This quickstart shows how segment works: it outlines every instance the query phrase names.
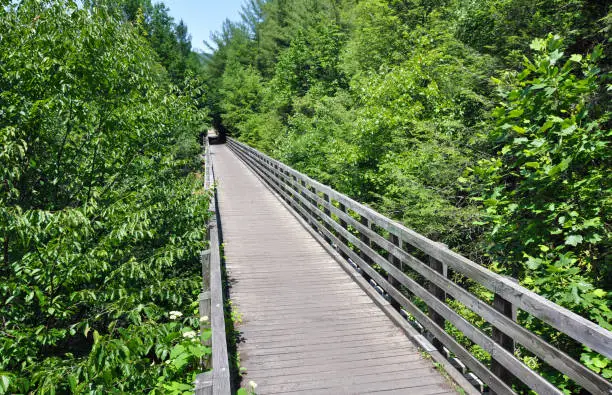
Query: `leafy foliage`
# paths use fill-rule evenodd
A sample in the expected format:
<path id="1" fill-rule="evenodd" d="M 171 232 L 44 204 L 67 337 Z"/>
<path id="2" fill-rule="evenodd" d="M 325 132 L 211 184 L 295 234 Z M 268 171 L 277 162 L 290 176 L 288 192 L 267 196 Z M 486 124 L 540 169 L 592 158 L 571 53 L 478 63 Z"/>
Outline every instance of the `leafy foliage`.
<path id="1" fill-rule="evenodd" d="M 200 324 L 191 314 L 179 321 L 169 319 L 168 311 L 190 312 L 199 287 L 198 253 L 202 248 L 208 200 L 194 171 L 198 168 L 196 135 L 204 114 L 197 109 L 200 93 L 197 80 L 186 80 L 183 92 L 168 84 L 165 70 L 156 61 L 154 50 L 132 25 L 117 20 L 105 7 L 80 8 L 73 1 L 25 1 L 0 7 L 0 113 L 0 173 L 0 243 L 2 247 L 0 270 L 0 379 L 0 393 L 120 393 L 149 392 L 168 393 L 168 386 L 190 385 L 194 369 L 198 368 L 199 358 L 210 351 L 186 335 Z"/>
<path id="2" fill-rule="evenodd" d="M 607 172 L 611 164 L 609 143 L 610 132 L 605 127 L 612 113 L 596 100 L 602 94 L 601 71 L 596 65 L 602 50 L 598 48 L 584 58 L 578 54 L 565 57 L 562 40 L 550 34 L 546 39 L 534 40 L 531 46 L 536 53 L 533 61 L 526 59 L 524 71 L 515 76 L 509 76 L 505 82 L 503 104 L 494 111 L 498 126 L 493 134 L 499 150 L 496 157 L 480 163 L 476 171 L 487 186 L 482 200 L 492 226 L 490 251 L 497 269 L 521 279 L 524 284 L 538 293 L 610 329 L 612 318 L 608 289 L 612 275 L 608 264 L 610 232 L 606 226 L 612 181 Z M 587 353 L 581 358 L 598 373 L 610 363 L 602 357 Z M 568 339 L 555 339 L 565 351 L 578 346 L 565 343 Z M 609 378 L 612 372 L 608 369 L 604 376 Z"/>

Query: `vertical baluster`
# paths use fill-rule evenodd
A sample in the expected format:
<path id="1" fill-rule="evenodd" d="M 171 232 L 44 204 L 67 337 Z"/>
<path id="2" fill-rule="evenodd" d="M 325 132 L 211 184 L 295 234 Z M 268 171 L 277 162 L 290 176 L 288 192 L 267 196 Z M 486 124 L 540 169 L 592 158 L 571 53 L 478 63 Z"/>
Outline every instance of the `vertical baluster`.
<path id="1" fill-rule="evenodd" d="M 204 333 L 210 320 L 211 312 L 210 274 L 210 258 L 211 250 L 206 250 L 201 253 L 200 257 L 202 268 L 202 276 L 203 280 L 202 285 L 202 292 L 199 296 L 199 314 L 200 318 L 205 317 L 209 318 L 206 320 L 200 320 L 200 333 Z M 203 368 L 208 369 L 212 368 L 211 364 L 210 355 L 202 360 Z M 211 346 L 211 338 L 210 338 L 202 343 L 207 346 Z"/>
<path id="2" fill-rule="evenodd" d="M 403 271 L 403 266 L 400 259 L 388 252 L 387 258 L 392 265 Z M 397 289 L 400 289 L 401 283 L 388 273 L 387 279 L 390 284 Z M 390 233 L 388 238 L 390 242 L 399 247 L 400 245 L 400 241 L 398 236 L 392 233 Z M 394 307 L 399 309 L 400 305 L 397 301 L 393 300 L 392 299 L 391 303 Z"/>
<path id="3" fill-rule="evenodd" d="M 308 201 L 308 197 L 304 190 L 308 188 L 305 181 L 304 180 L 300 180 L 300 185 L 301 185 L 303 189 L 300 193 L 301 196 L 307 201 Z M 302 202 L 301 205 L 304 210 L 309 214 L 313 214 L 309 208 L 307 204 Z M 316 225 L 311 223 L 311 219 L 308 217 L 303 218 L 312 226 Z"/>
<path id="4" fill-rule="evenodd" d="M 311 204 L 315 207 L 312 212 L 315 219 L 318 219 L 319 223 L 317 223 L 316 226 L 317 230 L 322 226 L 320 222 L 323 222 L 321 218 L 322 215 L 320 210 L 318 208 L 318 204 L 316 199 L 315 198 L 311 198 L 309 197 L 308 199 Z M 318 194 L 314 186 L 309 185 L 308 189 L 314 197 Z"/>
<path id="5" fill-rule="evenodd" d="M 369 237 L 365 234 L 360 232 L 360 236 L 359 237 L 362 242 L 368 246 L 371 247 L 371 241 Z M 360 215 L 360 223 L 365 226 L 364 227 L 368 228 L 370 227 L 370 223 L 367 217 L 363 216 Z M 372 261 L 370 258 L 365 252 L 361 251 L 360 250 L 360 254 L 361 258 L 367 263 L 371 265 Z"/>
<path id="6" fill-rule="evenodd" d="M 447 275 L 447 265 L 441 262 L 430 256 L 427 263 L 429 267 L 446 277 Z M 444 302 L 446 301 L 446 294 L 444 290 L 429 281 L 428 286 L 429 292 L 436 296 L 440 300 Z M 437 325 L 443 329 L 445 328 L 445 319 L 430 307 L 428 307 L 429 312 L 429 316 Z M 432 344 L 442 352 L 442 344 L 436 339 L 432 339 Z M 446 248 L 448 247 L 441 243 L 439 243 L 441 247 Z"/>
<path id="7" fill-rule="evenodd" d="M 331 218 L 331 213 L 330 209 L 324 206 L 323 207 L 323 215 L 329 218 Z M 326 204 L 331 205 L 331 201 L 330 200 L 329 195 L 324 193 L 323 196 L 323 200 L 324 200 Z M 333 228 L 328 223 L 324 221 L 324 225 L 328 231 L 333 232 Z M 326 236 L 324 236 L 325 240 L 329 243 L 331 240 Z"/>
<path id="8" fill-rule="evenodd" d="M 294 201 L 293 205 L 296 209 L 297 211 L 297 208 L 300 204 L 299 198 L 297 196 L 299 188 L 298 187 L 298 180 L 296 176 L 295 175 L 291 175 L 291 177 L 293 181 L 293 185 L 294 189 L 292 193 L 292 194 Z"/>
<path id="9" fill-rule="evenodd" d="M 346 214 L 347 212 L 346 206 L 341 202 L 339 202 L 339 210 Z M 348 225 L 346 221 L 345 221 L 341 218 L 339 218 L 339 222 L 342 228 L 347 229 Z M 344 237 L 341 235 L 339 235 L 339 240 L 346 246 L 348 246 L 348 240 Z M 346 259 L 348 256 L 341 250 L 340 249 L 340 254 Z"/>
<path id="10" fill-rule="evenodd" d="M 512 303 L 504 299 L 501 295 L 494 294 L 493 307 L 498 311 L 514 321 L 517 321 L 517 309 Z M 505 334 L 494 326 L 492 329 L 492 339 L 499 344 L 505 349 L 514 355 L 515 347 L 514 339 Z M 512 385 L 516 379 L 504 366 L 493 358 L 491 359 L 491 371 L 498 377 L 508 385 Z M 517 280 L 507 277 L 516 283 Z M 491 393 L 494 394 L 493 390 Z"/>

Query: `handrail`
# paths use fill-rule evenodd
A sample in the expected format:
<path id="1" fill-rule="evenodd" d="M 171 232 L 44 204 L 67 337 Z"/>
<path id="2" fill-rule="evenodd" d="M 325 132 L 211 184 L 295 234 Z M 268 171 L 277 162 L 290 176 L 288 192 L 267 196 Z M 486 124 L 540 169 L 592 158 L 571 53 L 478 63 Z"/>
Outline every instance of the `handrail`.
<path id="1" fill-rule="evenodd" d="M 209 249 L 202 252 L 201 257 L 203 281 L 203 291 L 200 295 L 199 306 L 201 329 L 205 329 L 207 318 L 209 316 L 212 337 L 204 342 L 212 347 L 212 360 L 204 361 L 203 368 L 212 370 L 197 375 L 195 383 L 195 395 L 202 395 L 229 395 L 231 391 L 230 384 L 230 373 L 225 324 L 223 293 L 223 281 L 221 271 L 221 261 L 218 222 L 218 213 L 216 205 L 216 191 L 214 170 L 208 137 L 204 137 L 204 157 L 205 163 L 204 186 L 205 191 L 209 193 L 210 200 L 209 207 L 209 215 L 207 236 L 209 241 Z"/>
<path id="2" fill-rule="evenodd" d="M 435 345 L 450 356 L 450 352 L 460 359 L 459 364 L 466 366 L 496 393 L 513 394 L 512 385 L 517 380 L 540 394 L 562 394 L 560 390 L 514 356 L 515 342 L 519 344 L 593 394 L 612 394 L 612 384 L 607 380 L 516 322 L 516 309 L 519 308 L 606 357 L 612 357 L 612 332 L 526 289 L 511 279 L 499 275 L 388 218 L 336 191 L 234 139 L 228 138 L 228 146 L 295 210 L 346 258 L 360 270 L 394 305 L 411 314 L 429 333 Z M 450 323 L 491 355 L 492 366 L 486 367 L 444 330 L 446 322 Z M 492 304 L 482 300 L 453 281 L 446 275 L 449 268 L 477 282 L 496 294 Z M 492 325 L 491 336 L 468 321 L 446 304 L 447 296 L 456 300 Z M 428 314 L 423 313 L 403 291 L 402 287 L 427 304 Z M 409 268 L 427 280 L 423 286 L 412 277 L 406 274 L 404 268 Z M 427 264 L 410 253 L 416 249 L 428 256 Z M 375 263 L 385 272 L 386 277 L 372 267 L 370 263 Z"/>

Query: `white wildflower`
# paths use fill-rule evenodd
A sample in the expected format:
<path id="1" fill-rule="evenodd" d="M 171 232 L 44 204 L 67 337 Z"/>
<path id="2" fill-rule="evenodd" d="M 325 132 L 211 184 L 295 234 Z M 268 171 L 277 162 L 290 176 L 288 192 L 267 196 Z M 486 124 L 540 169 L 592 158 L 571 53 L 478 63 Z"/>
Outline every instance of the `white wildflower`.
<path id="1" fill-rule="evenodd" d="M 196 337 L 197 335 L 198 334 L 194 331 L 187 331 L 183 333 L 183 337 L 190 339 L 192 339 Z"/>
<path id="2" fill-rule="evenodd" d="M 209 318 L 208 316 L 203 316 L 198 320 L 201 322 L 208 322 Z"/>
<path id="3" fill-rule="evenodd" d="M 169 314 L 169 318 L 172 320 L 176 320 L 178 318 L 183 316 L 183 314 L 179 311 L 170 311 Z"/>
<path id="4" fill-rule="evenodd" d="M 253 381 L 251 379 L 248 384 L 252 390 L 255 390 L 257 388 L 257 384 Z"/>

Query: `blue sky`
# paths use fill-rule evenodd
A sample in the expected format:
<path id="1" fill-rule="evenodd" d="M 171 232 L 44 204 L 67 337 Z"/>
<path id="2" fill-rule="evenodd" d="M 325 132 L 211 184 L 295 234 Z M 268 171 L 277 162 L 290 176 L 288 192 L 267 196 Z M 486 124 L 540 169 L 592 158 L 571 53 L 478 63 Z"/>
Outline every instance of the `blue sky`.
<path id="1" fill-rule="evenodd" d="M 239 12 L 244 0 L 161 0 L 170 10 L 170 15 L 174 18 L 176 23 L 182 19 L 187 26 L 192 38 L 192 47 L 195 49 L 207 50 L 202 40 L 210 41 L 210 33 L 220 30 L 223 21 L 227 18 L 233 21 L 240 20 Z"/>

